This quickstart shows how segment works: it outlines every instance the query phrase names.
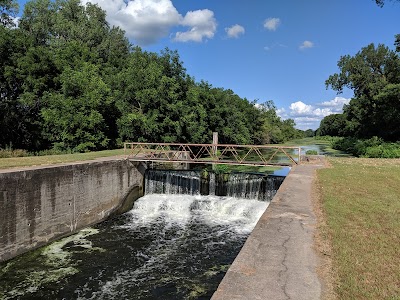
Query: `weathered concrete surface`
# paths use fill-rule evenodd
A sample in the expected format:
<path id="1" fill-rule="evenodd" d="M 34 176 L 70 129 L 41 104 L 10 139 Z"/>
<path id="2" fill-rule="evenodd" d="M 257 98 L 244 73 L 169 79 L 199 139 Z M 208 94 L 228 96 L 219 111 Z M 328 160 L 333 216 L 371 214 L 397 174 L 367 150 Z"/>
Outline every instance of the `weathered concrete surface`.
<path id="1" fill-rule="evenodd" d="M 0 170 L 0 261 L 9 259 L 17 255 L 45 244 L 55 239 L 107 218 L 115 209 L 119 208 L 126 198 L 132 198 L 132 192 L 139 193 L 143 186 L 143 176 L 132 163 L 123 159 L 108 158 L 90 161 L 55 165 L 4 170 Z"/>
<path id="2" fill-rule="evenodd" d="M 320 299 L 322 286 L 317 275 L 318 257 L 314 250 L 313 243 L 313 238 L 316 222 L 316 217 L 313 211 L 311 196 L 315 169 L 323 165 L 322 161 L 318 160 L 310 164 L 297 166 L 290 172 L 266 211 L 262 216 L 213 296 L 212 300 L 230 299 L 275 300 L 288 299 L 305 300 Z"/>

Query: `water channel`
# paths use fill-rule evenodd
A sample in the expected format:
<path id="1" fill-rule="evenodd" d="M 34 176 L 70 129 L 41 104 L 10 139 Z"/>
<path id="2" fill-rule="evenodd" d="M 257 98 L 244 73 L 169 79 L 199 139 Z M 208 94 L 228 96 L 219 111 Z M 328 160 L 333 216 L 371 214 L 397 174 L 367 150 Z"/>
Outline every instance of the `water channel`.
<path id="1" fill-rule="evenodd" d="M 225 196 L 215 196 L 216 187 L 210 184 L 210 195 L 199 195 L 199 176 L 194 173 L 187 172 L 182 175 L 164 174 L 161 182 L 155 173 L 146 180 L 147 194 L 136 201 L 132 210 L 124 214 L 60 240 L 40 249 L 28 253 L 0 265 L 0 299 L 210 299 L 224 275 L 243 245 L 246 239 L 265 210 L 284 177 L 278 176 L 266 177 L 251 175 L 235 175 L 229 181 Z M 265 197 L 265 185 L 270 189 Z"/>

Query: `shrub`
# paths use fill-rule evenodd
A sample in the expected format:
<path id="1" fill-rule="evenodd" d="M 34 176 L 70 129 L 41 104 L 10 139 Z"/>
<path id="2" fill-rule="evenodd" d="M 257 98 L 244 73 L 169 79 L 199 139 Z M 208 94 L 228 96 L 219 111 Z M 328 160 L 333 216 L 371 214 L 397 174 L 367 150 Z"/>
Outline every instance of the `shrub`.
<path id="1" fill-rule="evenodd" d="M 314 150 L 307 150 L 306 153 L 306 155 L 318 155 L 318 151 Z"/>
<path id="2" fill-rule="evenodd" d="M 230 169 L 228 165 L 222 164 L 217 164 L 215 165 L 214 166 L 214 172 L 217 174 L 229 173 L 230 171 Z"/>
<path id="3" fill-rule="evenodd" d="M 375 146 L 369 147 L 367 147 L 365 153 L 361 156 L 365 157 L 372 158 L 400 158 L 400 144 L 398 143 L 383 143 L 383 144 Z"/>
<path id="4" fill-rule="evenodd" d="M 379 158 L 400 158 L 400 142 L 394 143 L 385 143 L 381 138 L 375 137 L 365 140 L 360 140 L 355 138 L 351 138 L 341 138 L 337 140 L 332 144 L 332 148 L 346 152 L 358 157 Z"/>
<path id="5" fill-rule="evenodd" d="M 24 157 L 29 155 L 29 153 L 25 150 L 19 149 L 15 149 L 7 148 L 5 149 L 0 149 L 0 158 L 4 158 L 19 157 Z"/>

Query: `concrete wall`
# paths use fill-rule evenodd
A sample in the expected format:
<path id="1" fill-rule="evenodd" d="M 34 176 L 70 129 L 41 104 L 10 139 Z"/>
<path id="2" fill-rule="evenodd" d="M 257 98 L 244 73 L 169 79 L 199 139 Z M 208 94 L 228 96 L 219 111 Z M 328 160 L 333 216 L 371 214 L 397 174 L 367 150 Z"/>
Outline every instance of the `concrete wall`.
<path id="1" fill-rule="evenodd" d="M 126 160 L 104 159 L 105 160 L 35 168 L 27 168 L 23 170 L 16 170 L 0 171 L 0 261 L 4 261 L 29 250 L 45 244 L 59 237 L 64 236 L 91 224 L 96 223 L 104 219 L 121 206 L 125 198 L 132 198 L 131 193 L 134 189 L 136 194 L 143 191 L 143 176 L 136 167 Z"/>

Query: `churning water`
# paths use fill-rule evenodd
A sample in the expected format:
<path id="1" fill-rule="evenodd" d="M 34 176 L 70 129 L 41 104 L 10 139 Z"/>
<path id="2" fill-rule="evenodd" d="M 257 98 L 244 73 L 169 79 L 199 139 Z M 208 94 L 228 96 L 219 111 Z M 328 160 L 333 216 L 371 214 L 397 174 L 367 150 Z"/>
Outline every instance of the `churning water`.
<path id="1" fill-rule="evenodd" d="M 180 181 L 181 188 L 171 184 L 167 189 L 169 194 L 154 193 L 161 187 L 155 182 L 146 182 L 147 195 L 136 201 L 133 209 L 127 213 L 69 237 L 0 265 L 0 299 L 209 299 L 260 217 L 270 202 L 226 196 L 222 197 L 213 195 L 201 196 L 197 191 L 198 181 L 188 173 L 179 179 L 171 177 L 169 183 Z M 187 195 L 173 193 L 182 192 L 183 185 Z M 193 187 L 188 191 L 187 186 Z"/>

